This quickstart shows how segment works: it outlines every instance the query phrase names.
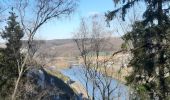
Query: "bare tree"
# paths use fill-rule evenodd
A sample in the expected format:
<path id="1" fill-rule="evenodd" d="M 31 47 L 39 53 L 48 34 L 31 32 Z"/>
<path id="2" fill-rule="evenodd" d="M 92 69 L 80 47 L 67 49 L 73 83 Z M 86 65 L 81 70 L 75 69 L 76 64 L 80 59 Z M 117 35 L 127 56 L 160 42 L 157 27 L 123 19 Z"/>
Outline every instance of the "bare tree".
<path id="1" fill-rule="evenodd" d="M 85 19 L 82 19 L 81 22 L 80 28 L 78 32 L 76 33 L 74 37 L 75 37 L 74 40 L 77 45 L 78 48 L 80 52 L 80 54 L 83 60 L 84 65 L 87 70 L 85 70 L 85 75 L 86 79 L 85 83 L 86 87 L 86 91 L 88 96 L 88 98 L 90 98 L 88 88 L 88 84 L 89 80 L 88 73 L 89 70 L 88 70 L 91 63 L 88 62 L 87 56 L 89 52 L 89 44 L 88 46 L 89 38 L 89 32 L 86 22 L 85 24 Z"/>
<path id="2" fill-rule="evenodd" d="M 38 29 L 44 24 L 48 22 L 53 19 L 60 18 L 70 15 L 75 9 L 77 2 L 78 1 L 72 0 L 15 0 L 17 1 L 12 1 L 10 2 L 14 3 L 9 6 L 13 5 L 13 8 L 16 9 L 16 10 L 19 15 L 20 21 L 25 33 L 27 36 L 27 42 L 28 44 L 26 50 L 27 48 L 27 52 L 25 54 L 25 58 L 23 59 L 23 63 L 22 63 L 18 65 L 19 73 L 18 73 L 19 75 L 15 84 L 15 88 L 12 96 L 12 100 L 15 100 L 15 97 L 17 90 L 19 82 L 23 74 L 26 70 L 24 70 L 29 68 L 25 68 L 26 64 L 33 56 L 31 53 L 32 53 L 32 49 L 34 37 Z M 17 5 L 14 5 L 15 4 Z"/>
<path id="3" fill-rule="evenodd" d="M 92 95 L 92 100 L 96 99 L 96 97 L 99 92 L 101 96 L 102 97 L 97 99 L 99 99 L 108 100 L 113 99 L 112 93 L 113 93 L 116 88 L 117 88 L 118 84 L 114 87 L 111 85 L 113 85 L 112 82 L 113 79 L 111 78 L 113 73 L 111 71 L 110 73 L 108 72 L 112 69 L 108 67 L 108 66 L 112 64 L 112 60 L 111 57 L 105 56 L 106 55 L 101 56 L 101 52 L 104 51 L 105 46 L 107 46 L 107 44 L 110 38 L 110 35 L 107 34 L 112 32 L 107 30 L 101 21 L 100 17 L 96 15 L 89 19 L 87 19 L 91 21 L 88 21 L 84 19 L 81 20 L 80 27 L 78 31 L 75 35 L 74 38 L 75 43 L 76 43 L 81 55 L 83 62 L 84 73 L 86 78 L 85 80 L 86 86 L 86 90 L 88 94 L 88 98 L 91 98 Z M 92 83 L 92 94 L 89 94 L 89 82 Z M 92 22 L 90 24 L 86 23 L 88 22 Z"/>
<path id="4" fill-rule="evenodd" d="M 55 61 L 55 57 L 57 56 L 57 52 L 50 53 L 52 52 L 48 51 L 50 52 L 46 52 L 44 49 L 48 48 L 47 44 L 48 45 L 46 41 L 37 41 L 36 44 L 37 45 L 36 47 L 35 45 L 36 49 L 38 45 L 38 53 L 37 51 L 36 54 L 34 56 L 34 61 L 35 59 L 37 63 L 43 67 L 47 66 L 49 63 Z"/>

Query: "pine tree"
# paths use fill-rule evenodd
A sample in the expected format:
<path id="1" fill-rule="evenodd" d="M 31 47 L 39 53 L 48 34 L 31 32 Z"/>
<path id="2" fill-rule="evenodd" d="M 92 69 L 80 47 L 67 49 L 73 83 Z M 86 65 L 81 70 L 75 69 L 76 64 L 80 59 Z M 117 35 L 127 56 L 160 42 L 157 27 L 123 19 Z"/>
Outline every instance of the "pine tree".
<path id="1" fill-rule="evenodd" d="M 0 61 L 1 63 L 0 72 L 1 76 L 0 87 L 0 98 L 3 97 L 9 97 L 9 96 L 13 91 L 15 80 L 17 78 L 18 74 L 18 66 L 22 61 L 23 56 L 21 55 L 20 50 L 22 43 L 21 39 L 24 35 L 23 31 L 20 26 L 18 22 L 16 20 L 17 17 L 14 12 L 10 12 L 10 15 L 7 22 L 7 26 L 6 26 L 4 31 L 1 33 L 1 37 L 5 40 L 6 40 L 6 48 L 3 50 L 1 50 L 1 57 Z"/>
<path id="2" fill-rule="evenodd" d="M 130 63 L 130 64 L 133 68 L 133 73 L 128 77 L 127 78 L 127 82 L 129 83 L 136 89 L 143 99 L 150 98 L 150 99 L 154 99 L 158 96 L 159 100 L 163 100 L 167 99 L 170 94 L 170 83 L 168 83 L 170 78 L 169 79 L 170 69 L 170 55 L 169 48 L 170 50 L 169 42 L 170 38 L 169 37 L 170 32 L 169 30 L 170 25 L 169 12 L 170 8 L 166 5 L 170 3 L 169 1 L 165 0 L 114 0 L 115 3 L 123 3 L 123 6 L 115 10 L 110 12 L 106 15 L 108 19 L 108 20 L 112 20 L 115 15 L 120 12 L 121 12 L 122 16 L 122 19 L 125 20 L 125 16 L 127 12 L 127 10 L 139 2 L 145 2 L 146 6 L 146 9 L 143 14 L 143 20 L 139 21 L 136 21 L 132 27 L 132 31 L 127 33 L 124 37 L 125 41 L 131 40 L 133 47 L 132 51 L 133 57 Z"/>
<path id="3" fill-rule="evenodd" d="M 3 31 L 1 35 L 3 39 L 7 40 L 6 47 L 7 45 L 6 52 L 6 53 L 9 57 L 9 59 L 19 59 L 20 57 L 20 49 L 22 45 L 21 38 L 24 36 L 23 31 L 20 26 L 18 22 L 16 20 L 17 17 L 14 12 L 10 12 L 10 17 L 8 19 L 8 26 L 5 27 L 5 31 Z"/>

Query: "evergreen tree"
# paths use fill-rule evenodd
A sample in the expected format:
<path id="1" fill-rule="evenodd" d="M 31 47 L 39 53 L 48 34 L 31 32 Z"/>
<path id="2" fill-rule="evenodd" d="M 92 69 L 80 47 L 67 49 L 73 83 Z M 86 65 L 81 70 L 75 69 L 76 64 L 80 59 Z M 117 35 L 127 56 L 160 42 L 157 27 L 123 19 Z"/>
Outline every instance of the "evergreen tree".
<path id="1" fill-rule="evenodd" d="M 3 31 L 1 35 L 3 39 L 7 40 L 6 47 L 7 45 L 6 51 L 5 49 L 7 56 L 8 54 L 8 59 L 18 60 L 20 57 L 20 49 L 22 45 L 22 43 L 21 39 L 24 35 L 23 31 L 20 26 L 18 22 L 16 20 L 17 17 L 14 12 L 10 12 L 10 17 L 8 19 L 8 26 L 5 27 L 5 31 Z"/>
<path id="2" fill-rule="evenodd" d="M 17 17 L 14 12 L 10 12 L 10 15 L 8 19 L 7 26 L 6 26 L 4 31 L 1 33 L 1 37 L 5 40 L 7 41 L 6 46 L 7 47 L 3 50 L 1 50 L 1 54 L 0 65 L 1 63 L 0 70 L 0 80 L 1 78 L 0 85 L 0 98 L 5 97 L 9 97 L 13 91 L 15 82 L 16 77 L 17 79 L 18 73 L 18 65 L 21 64 L 22 59 L 23 57 L 20 53 L 20 49 L 22 45 L 22 43 L 21 39 L 24 35 L 23 31 L 20 26 L 18 22 L 16 20 Z"/>
<path id="3" fill-rule="evenodd" d="M 170 50 L 169 42 L 170 38 L 169 37 L 170 32 L 169 31 L 170 27 L 169 12 L 170 8 L 166 5 L 170 3 L 170 1 L 166 0 L 114 0 L 115 3 L 123 3 L 123 6 L 115 10 L 110 12 L 106 15 L 108 19 L 109 20 L 113 20 L 112 19 L 117 13 L 121 12 L 122 16 L 122 19 L 125 20 L 125 16 L 128 9 L 135 5 L 138 2 L 145 2 L 146 6 L 146 10 L 144 12 L 142 21 L 136 21 L 132 27 L 132 31 L 127 33 L 124 37 L 125 41 L 131 40 L 133 47 L 132 51 L 133 57 L 130 63 L 130 64 L 133 68 L 133 73 L 128 77 L 127 78 L 127 82 L 131 84 L 139 92 L 137 93 L 141 95 L 141 98 L 145 99 L 147 98 L 154 99 L 159 98 L 159 100 L 163 100 L 167 99 L 170 94 L 170 83 L 168 83 L 170 78 L 169 79 L 170 69 L 170 55 L 169 48 Z"/>

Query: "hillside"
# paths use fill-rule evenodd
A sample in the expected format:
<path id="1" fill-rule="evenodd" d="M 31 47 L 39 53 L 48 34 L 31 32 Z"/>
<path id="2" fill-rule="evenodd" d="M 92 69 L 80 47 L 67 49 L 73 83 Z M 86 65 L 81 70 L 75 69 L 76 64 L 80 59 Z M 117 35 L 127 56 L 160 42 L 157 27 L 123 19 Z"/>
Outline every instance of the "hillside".
<path id="1" fill-rule="evenodd" d="M 57 77 L 52 75 L 42 68 L 34 68 L 30 69 L 25 73 L 23 78 L 20 83 L 19 88 L 20 90 L 18 96 L 21 99 L 16 99 L 19 100 L 74 100 L 78 98 L 78 94 L 76 94 L 73 90 L 68 84 L 64 83 L 64 81 Z"/>
<path id="2" fill-rule="evenodd" d="M 75 56 L 79 55 L 79 52 L 75 42 L 71 39 L 56 39 L 54 40 L 43 40 L 38 42 L 39 44 L 39 48 L 38 52 L 45 53 L 47 53 L 45 54 L 49 56 L 62 57 L 68 57 Z M 106 41 L 106 43 L 103 47 L 103 51 L 116 51 L 120 49 L 121 45 L 123 42 L 124 41 L 120 38 L 116 37 L 112 38 L 110 40 Z"/>
<path id="3" fill-rule="evenodd" d="M 36 50 L 40 53 L 46 54 L 48 56 L 65 57 L 70 56 L 68 57 L 73 56 L 77 56 L 79 52 L 75 42 L 71 39 L 57 39 L 53 40 L 35 40 L 34 43 L 35 44 L 37 45 L 35 47 L 39 50 Z M 122 39 L 117 37 L 112 37 L 114 38 L 111 38 L 107 41 L 106 42 L 103 46 L 103 51 L 116 51 L 120 49 L 121 45 L 123 42 L 123 40 Z M 4 43 L 0 43 L 0 48 L 4 48 L 6 47 Z M 23 41 L 23 46 L 25 49 L 26 45 L 26 41 Z"/>

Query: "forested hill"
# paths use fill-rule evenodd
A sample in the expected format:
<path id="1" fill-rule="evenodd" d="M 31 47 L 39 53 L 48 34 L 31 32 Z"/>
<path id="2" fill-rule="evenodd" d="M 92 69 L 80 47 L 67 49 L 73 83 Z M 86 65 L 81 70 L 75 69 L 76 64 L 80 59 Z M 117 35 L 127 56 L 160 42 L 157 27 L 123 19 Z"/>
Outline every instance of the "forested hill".
<path id="1" fill-rule="evenodd" d="M 79 53 L 78 49 L 76 45 L 76 44 L 73 39 L 56 39 L 52 40 L 35 40 L 36 47 L 38 50 L 38 52 L 48 53 L 50 55 L 54 55 L 59 57 L 68 56 L 77 56 Z M 123 40 L 119 37 L 115 37 L 111 38 L 105 41 L 108 43 L 104 44 L 103 45 L 103 51 L 116 51 L 120 49 L 121 45 L 123 42 Z M 24 47 L 26 45 L 26 41 L 24 41 L 23 44 Z"/>

